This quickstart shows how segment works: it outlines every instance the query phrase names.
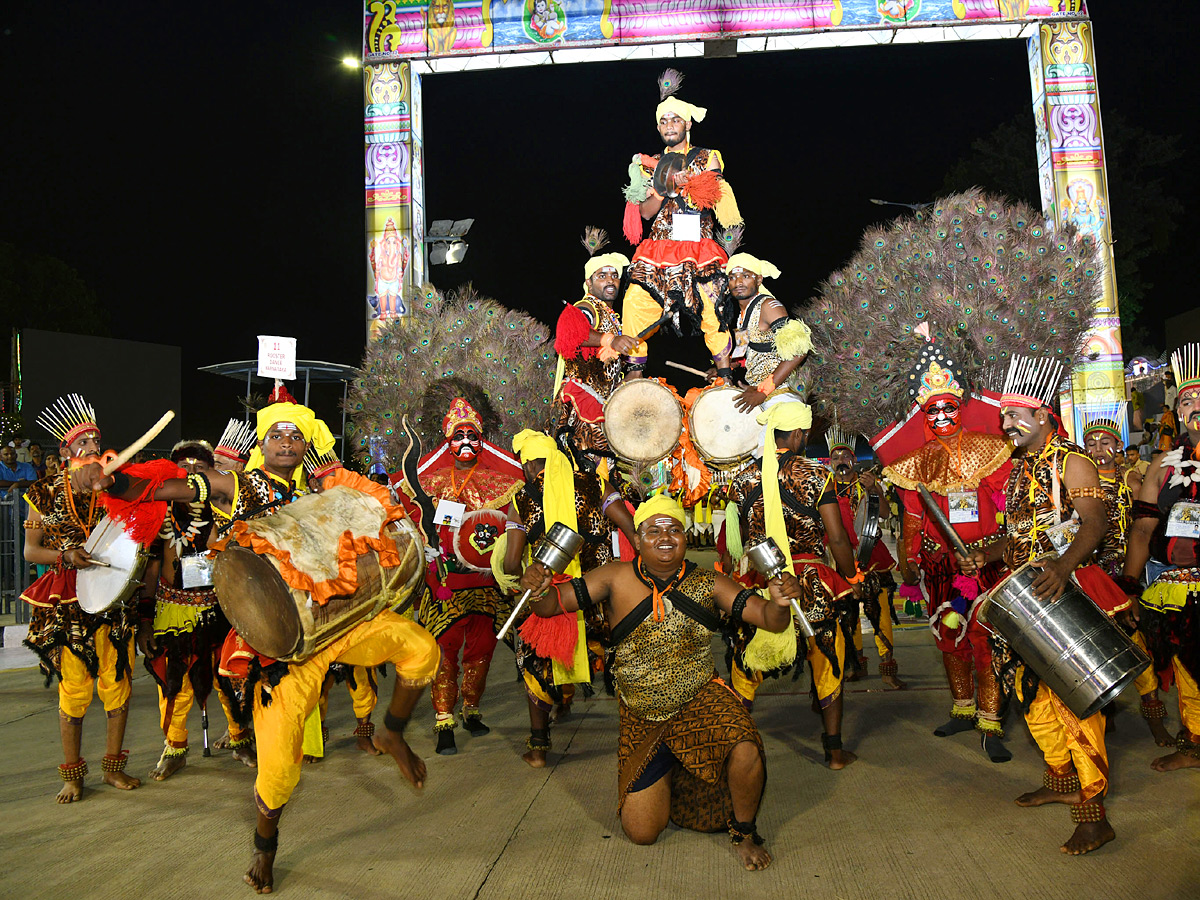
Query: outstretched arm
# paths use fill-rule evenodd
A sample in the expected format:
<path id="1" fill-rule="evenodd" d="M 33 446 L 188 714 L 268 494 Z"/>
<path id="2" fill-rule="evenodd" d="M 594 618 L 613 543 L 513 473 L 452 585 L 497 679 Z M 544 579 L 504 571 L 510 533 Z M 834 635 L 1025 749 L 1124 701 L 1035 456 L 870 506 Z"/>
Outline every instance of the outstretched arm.
<path id="1" fill-rule="evenodd" d="M 793 574 L 784 571 L 769 583 L 770 600 L 764 599 L 758 592 L 753 592 L 747 599 L 740 616 L 743 621 L 775 633 L 784 632 L 792 616 L 791 601 L 800 597 L 800 584 Z M 727 613 L 732 611 L 735 600 L 743 590 L 743 586 L 719 573 L 714 583 L 714 596 L 718 607 Z"/>

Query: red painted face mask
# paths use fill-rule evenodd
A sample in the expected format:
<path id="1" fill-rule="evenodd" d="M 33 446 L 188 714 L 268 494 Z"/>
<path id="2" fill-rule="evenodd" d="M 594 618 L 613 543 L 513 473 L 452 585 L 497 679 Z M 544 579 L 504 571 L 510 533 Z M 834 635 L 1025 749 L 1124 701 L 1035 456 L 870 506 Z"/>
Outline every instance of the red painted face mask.
<path id="1" fill-rule="evenodd" d="M 928 404 L 924 410 L 928 426 L 935 435 L 943 437 L 955 434 L 960 429 L 960 405 L 955 399 L 939 399 Z"/>
<path id="2" fill-rule="evenodd" d="M 465 427 L 456 430 L 451 437 L 449 443 L 452 454 L 459 460 L 468 461 L 477 458 L 481 445 L 481 440 L 479 435 L 473 428 Z"/>

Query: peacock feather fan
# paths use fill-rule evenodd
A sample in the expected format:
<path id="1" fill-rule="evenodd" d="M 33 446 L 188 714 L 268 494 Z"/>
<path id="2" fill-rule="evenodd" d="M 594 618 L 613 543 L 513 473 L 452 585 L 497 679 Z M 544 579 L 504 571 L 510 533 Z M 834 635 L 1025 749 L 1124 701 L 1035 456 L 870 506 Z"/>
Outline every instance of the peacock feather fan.
<path id="1" fill-rule="evenodd" d="M 506 447 L 522 428 L 541 428 L 549 421 L 551 394 L 557 360 L 549 328 L 526 314 L 509 309 L 475 291 L 470 285 L 444 295 L 427 283 L 411 297 L 412 316 L 387 323 L 367 348 L 359 371 L 349 387 L 346 402 L 349 418 L 349 448 L 368 465 L 372 440 L 382 445 L 392 467 L 397 467 L 408 442 L 401 430 L 401 418 L 407 414 L 428 450 L 442 441 L 441 421 L 455 396 L 463 396 L 482 415 L 485 438 Z"/>
<path id="2" fill-rule="evenodd" d="M 817 412 L 830 419 L 835 412 L 844 428 L 870 435 L 905 417 L 913 406 L 906 380 L 930 337 L 960 367 L 970 388 L 999 389 L 1013 353 L 1055 358 L 1069 371 L 1077 355 L 1102 288 L 1098 247 L 1070 226 L 1053 232 L 1035 209 L 974 190 L 951 196 L 865 233 L 858 250 L 845 266 L 831 274 L 801 315 L 812 329 L 814 348 L 808 363 Z"/>

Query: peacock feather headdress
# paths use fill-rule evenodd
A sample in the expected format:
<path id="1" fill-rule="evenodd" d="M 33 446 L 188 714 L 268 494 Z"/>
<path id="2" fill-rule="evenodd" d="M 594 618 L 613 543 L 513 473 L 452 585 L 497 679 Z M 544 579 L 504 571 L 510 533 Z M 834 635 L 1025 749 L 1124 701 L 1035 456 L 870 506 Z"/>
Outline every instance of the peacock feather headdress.
<path id="1" fill-rule="evenodd" d="M 467 287 L 444 295 L 427 283 L 412 299 L 413 316 L 390 321 L 367 348 L 358 374 L 350 386 L 347 398 L 350 446 L 367 467 L 372 461 L 372 446 L 397 466 L 408 443 L 401 429 L 402 416 L 407 415 L 427 449 L 443 442 L 442 420 L 454 399 L 461 396 L 481 415 L 484 438 L 507 446 L 517 432 L 528 427 L 540 428 L 548 422 L 556 360 L 549 329 L 526 314 L 507 308 Z"/>
<path id="2" fill-rule="evenodd" d="M 1174 375 L 1177 392 L 1193 389 L 1200 386 L 1200 344 L 1192 343 L 1178 349 L 1171 354 L 1171 364 Z"/>
<path id="3" fill-rule="evenodd" d="M 909 393 L 910 379 L 930 341 L 961 375 L 963 391 L 1001 383 L 1013 353 L 1050 357 L 1069 369 L 1081 345 L 1094 306 L 1102 291 L 1097 246 L 1070 226 L 1052 233 L 1041 214 L 1024 204 L 1009 202 L 974 189 L 948 197 L 885 225 L 867 230 L 859 249 L 846 266 L 831 275 L 803 316 L 812 328 L 815 346 L 809 364 L 818 412 L 832 419 L 834 411 L 845 427 L 872 435 L 909 414 L 915 398 Z"/>

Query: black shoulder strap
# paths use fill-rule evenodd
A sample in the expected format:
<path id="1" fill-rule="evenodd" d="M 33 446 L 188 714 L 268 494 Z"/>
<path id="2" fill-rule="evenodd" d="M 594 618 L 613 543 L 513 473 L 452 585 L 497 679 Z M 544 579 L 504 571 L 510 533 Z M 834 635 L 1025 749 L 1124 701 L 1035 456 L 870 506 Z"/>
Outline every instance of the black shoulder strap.
<path id="1" fill-rule="evenodd" d="M 652 595 L 648 595 L 615 626 L 611 629 L 610 638 L 610 646 L 615 646 L 624 640 L 651 614 L 653 604 Z"/>
<path id="2" fill-rule="evenodd" d="M 668 592 L 667 596 L 679 610 L 711 632 L 720 632 L 721 624 L 720 616 L 715 612 L 702 606 L 676 589 Z"/>

